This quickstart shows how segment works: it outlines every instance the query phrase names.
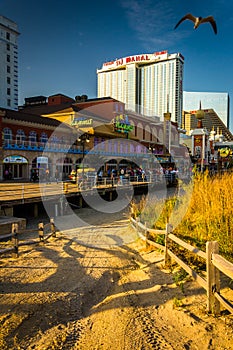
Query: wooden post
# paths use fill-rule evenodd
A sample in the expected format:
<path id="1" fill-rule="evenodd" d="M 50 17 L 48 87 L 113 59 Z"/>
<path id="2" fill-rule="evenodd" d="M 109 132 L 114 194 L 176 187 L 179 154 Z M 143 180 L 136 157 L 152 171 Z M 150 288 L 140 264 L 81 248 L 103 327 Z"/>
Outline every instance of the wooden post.
<path id="1" fill-rule="evenodd" d="M 216 292 L 220 293 L 220 277 L 219 270 L 213 265 L 212 260 L 212 255 L 213 253 L 217 254 L 219 253 L 219 249 L 218 242 L 214 241 L 211 241 L 206 243 L 206 251 L 207 259 L 206 263 L 207 277 L 207 312 L 210 312 L 216 315 L 220 313 L 220 302 L 215 298 L 214 293 Z"/>
<path id="2" fill-rule="evenodd" d="M 33 212 L 34 218 L 38 217 L 38 203 L 34 203 L 34 214 Z"/>
<path id="3" fill-rule="evenodd" d="M 52 219 L 51 217 L 50 221 L 52 236 L 52 237 L 56 237 L 56 231 L 54 221 L 53 217 Z"/>
<path id="4" fill-rule="evenodd" d="M 64 193 L 68 193 L 68 183 L 64 182 L 63 185 L 63 189 Z"/>
<path id="5" fill-rule="evenodd" d="M 59 200 L 60 204 L 60 215 L 63 216 L 63 214 L 64 210 L 62 209 L 64 209 L 63 206 L 63 196 L 61 196 Z"/>
<path id="6" fill-rule="evenodd" d="M 169 267 L 171 264 L 171 259 L 168 253 L 168 238 L 169 240 L 168 236 L 170 232 L 171 233 L 173 228 L 171 224 L 167 223 L 166 226 L 165 243 L 165 266 Z"/>
<path id="7" fill-rule="evenodd" d="M 14 242 L 15 256 L 17 257 L 19 256 L 18 251 L 18 225 L 17 223 L 13 223 L 12 226 L 12 231 L 13 237 L 12 237 Z"/>
<path id="8" fill-rule="evenodd" d="M 44 242 L 44 224 L 43 223 L 39 223 L 38 226 L 38 231 L 40 243 L 41 241 Z"/>
<path id="9" fill-rule="evenodd" d="M 82 208 L 83 206 L 83 201 L 82 196 L 80 193 L 79 200 L 79 207 Z"/>
<path id="10" fill-rule="evenodd" d="M 24 195 L 25 189 L 24 184 L 22 184 L 22 203 L 24 203 Z"/>
<path id="11" fill-rule="evenodd" d="M 112 201 L 113 195 L 112 191 L 110 191 L 109 194 L 109 201 Z"/>

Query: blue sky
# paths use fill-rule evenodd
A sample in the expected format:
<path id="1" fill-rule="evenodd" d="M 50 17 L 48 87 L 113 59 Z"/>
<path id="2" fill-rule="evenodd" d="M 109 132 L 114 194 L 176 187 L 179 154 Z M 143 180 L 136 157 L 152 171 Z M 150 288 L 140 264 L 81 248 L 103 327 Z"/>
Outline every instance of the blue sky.
<path id="1" fill-rule="evenodd" d="M 48 96 L 57 93 L 62 93 L 73 98 L 77 95 L 87 94 L 89 98 L 97 97 L 97 81 L 96 70 L 101 68 L 103 62 L 131 55 L 166 50 L 170 53 L 181 52 L 185 59 L 183 87 L 185 91 L 225 92 L 230 94 L 231 104 L 231 120 L 233 116 L 233 47 L 232 43 L 233 25 L 233 2 L 226 0 L 137 0 L 93 1 L 30 0 L 0 0 L 0 14 L 9 18 L 16 22 L 21 34 L 19 38 L 19 103 L 23 105 L 25 97 L 40 95 Z M 185 21 L 174 31 L 174 27 L 180 18 L 187 13 L 204 17 L 210 15 L 215 17 L 219 33 L 216 36 L 208 23 L 203 24 L 195 31 L 191 21 Z"/>

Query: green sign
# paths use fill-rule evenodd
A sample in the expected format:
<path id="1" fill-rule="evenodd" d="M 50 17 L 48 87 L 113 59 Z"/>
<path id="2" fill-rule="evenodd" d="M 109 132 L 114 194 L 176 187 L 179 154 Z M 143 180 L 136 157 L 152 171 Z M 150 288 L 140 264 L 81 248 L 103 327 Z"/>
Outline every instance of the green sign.
<path id="1" fill-rule="evenodd" d="M 120 116 L 116 116 L 114 122 L 114 130 L 117 132 L 123 133 L 127 133 L 131 132 L 134 128 L 134 126 L 130 124 L 129 120 L 127 115 L 123 116 L 124 115 L 118 115 Z"/>

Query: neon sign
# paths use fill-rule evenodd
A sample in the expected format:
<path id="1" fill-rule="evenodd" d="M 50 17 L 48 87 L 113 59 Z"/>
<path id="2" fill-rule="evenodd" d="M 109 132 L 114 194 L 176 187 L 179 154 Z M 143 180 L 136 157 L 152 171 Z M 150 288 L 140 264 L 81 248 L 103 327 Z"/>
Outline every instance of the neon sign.
<path id="1" fill-rule="evenodd" d="M 118 115 L 120 116 L 116 116 L 114 120 L 114 130 L 117 132 L 123 133 L 127 133 L 131 132 L 134 128 L 134 126 L 130 124 L 129 120 L 127 115 Z"/>
<path id="2" fill-rule="evenodd" d="M 79 127 L 89 127 L 93 125 L 93 119 L 76 118 L 75 118 L 74 119 L 71 124 L 71 125 L 75 125 Z"/>

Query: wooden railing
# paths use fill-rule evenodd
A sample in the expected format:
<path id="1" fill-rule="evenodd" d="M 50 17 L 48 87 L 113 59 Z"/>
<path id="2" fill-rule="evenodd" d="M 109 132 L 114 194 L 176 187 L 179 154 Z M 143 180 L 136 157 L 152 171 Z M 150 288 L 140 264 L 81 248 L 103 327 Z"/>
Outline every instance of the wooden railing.
<path id="1" fill-rule="evenodd" d="M 45 183 L 8 183 L 2 182 L 0 185 L 0 204 L 4 207 L 5 203 L 17 202 L 24 203 L 33 199 L 37 199 L 43 197 L 43 199 L 50 198 L 53 196 L 61 196 L 62 194 L 73 193 L 78 192 L 78 188 L 72 184 L 66 182 L 62 182 L 56 183 L 57 182 Z"/>
<path id="2" fill-rule="evenodd" d="M 73 196 L 78 195 L 85 191 L 90 191 L 103 190 L 111 188 L 115 188 L 119 186 L 121 188 L 129 186 L 145 186 L 150 183 L 137 178 L 136 177 L 134 182 L 125 181 L 122 185 L 118 178 L 112 180 L 109 178 L 105 178 L 100 182 L 96 183 L 95 178 L 89 178 L 82 182 L 78 183 L 74 183 L 70 180 L 62 182 L 63 181 L 55 182 L 57 181 L 35 183 L 25 182 L 14 182 L 10 183 L 6 182 L 0 182 L 0 209 L 11 204 L 23 204 L 27 202 L 39 201 L 40 199 L 45 200 L 50 199 L 55 196 L 59 198 L 63 195 L 69 195 Z"/>
<path id="3" fill-rule="evenodd" d="M 47 240 L 52 236 L 52 237 L 56 237 L 56 228 L 53 219 L 50 219 L 50 223 L 45 224 L 41 223 L 38 224 L 38 228 L 19 230 L 17 222 L 12 224 L 12 229 L 11 233 L 3 235 L 0 236 L 0 242 L 3 241 L 4 243 L 4 247 L 0 248 L 0 255 L 5 254 L 9 252 L 13 252 L 17 258 L 19 254 L 19 247 L 34 244 L 41 242 L 45 242 Z M 20 242 L 20 235 L 25 234 L 29 235 L 33 233 L 38 233 L 38 238 L 36 239 L 24 241 Z"/>
<path id="4" fill-rule="evenodd" d="M 189 244 L 172 234 L 172 226 L 167 223 L 166 230 L 160 230 L 150 229 L 145 225 L 139 222 L 138 217 L 137 219 L 131 218 L 131 224 L 137 231 L 140 237 L 149 244 L 164 251 L 165 264 L 168 266 L 171 259 L 175 260 L 186 272 L 196 280 L 198 284 L 206 290 L 207 294 L 207 311 L 216 314 L 220 314 L 220 304 L 230 312 L 233 314 L 233 305 L 231 301 L 227 300 L 221 295 L 220 286 L 220 271 L 226 276 L 233 280 L 233 264 L 220 255 L 219 254 L 219 249 L 218 242 L 214 241 L 210 241 L 206 243 L 206 252 L 203 251 Z M 169 249 L 170 241 L 172 241 L 194 254 L 205 260 L 206 264 L 206 279 L 201 276 L 173 252 Z M 147 237 L 151 234 L 160 234 L 164 235 L 165 241 L 164 246 L 153 241 Z"/>

